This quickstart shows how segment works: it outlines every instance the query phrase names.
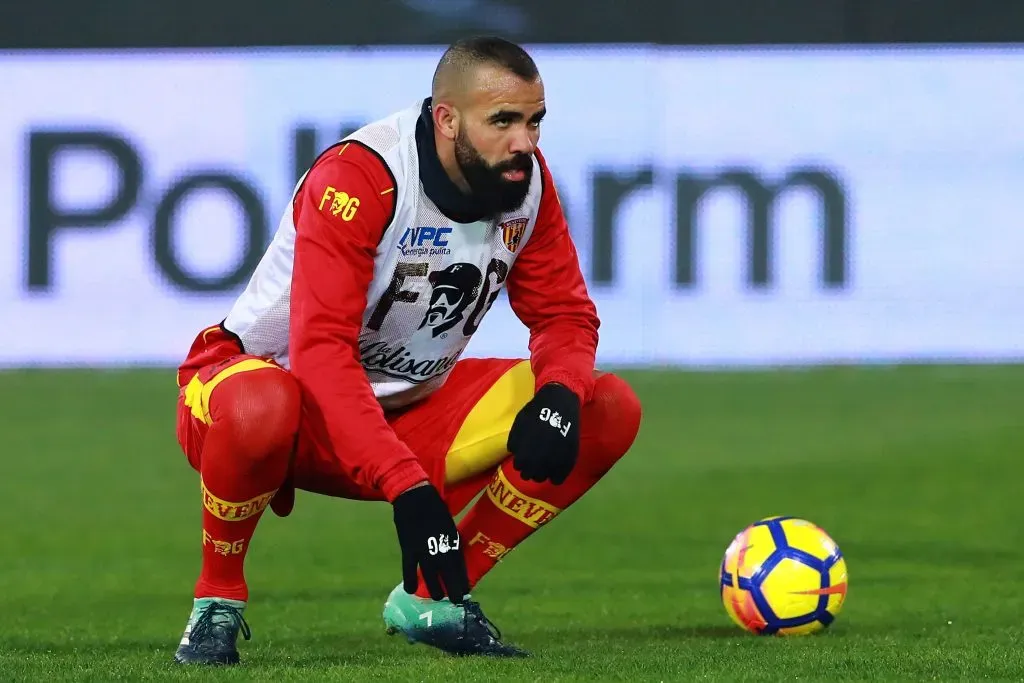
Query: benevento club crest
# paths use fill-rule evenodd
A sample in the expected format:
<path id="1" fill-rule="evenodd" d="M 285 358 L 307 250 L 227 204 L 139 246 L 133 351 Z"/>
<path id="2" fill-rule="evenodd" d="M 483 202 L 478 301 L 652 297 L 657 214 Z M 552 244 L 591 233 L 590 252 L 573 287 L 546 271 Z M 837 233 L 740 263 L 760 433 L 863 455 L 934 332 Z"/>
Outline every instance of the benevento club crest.
<path id="1" fill-rule="evenodd" d="M 515 253 L 517 250 L 523 237 L 528 220 L 527 218 L 516 218 L 505 222 L 500 225 L 504 245 L 511 253 Z"/>

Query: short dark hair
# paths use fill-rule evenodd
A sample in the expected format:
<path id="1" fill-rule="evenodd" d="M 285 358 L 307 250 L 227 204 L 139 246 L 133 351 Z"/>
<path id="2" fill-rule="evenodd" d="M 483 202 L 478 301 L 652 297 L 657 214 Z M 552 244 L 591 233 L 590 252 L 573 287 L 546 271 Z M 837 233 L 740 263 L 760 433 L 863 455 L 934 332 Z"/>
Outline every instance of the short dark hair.
<path id="1" fill-rule="evenodd" d="M 451 73 L 464 74 L 472 68 L 481 65 L 493 65 L 507 70 L 525 80 L 532 81 L 539 77 L 539 71 L 533 59 L 521 46 L 496 36 L 475 36 L 458 40 L 450 45 L 442 56 L 434 73 L 433 88 L 436 93 L 442 79 Z"/>

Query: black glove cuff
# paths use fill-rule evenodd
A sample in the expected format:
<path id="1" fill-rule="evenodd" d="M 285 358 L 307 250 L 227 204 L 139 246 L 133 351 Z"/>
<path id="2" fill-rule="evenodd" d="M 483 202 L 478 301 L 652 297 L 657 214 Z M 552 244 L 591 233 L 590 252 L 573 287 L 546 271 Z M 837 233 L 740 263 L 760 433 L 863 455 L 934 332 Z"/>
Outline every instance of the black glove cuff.
<path id="1" fill-rule="evenodd" d="M 554 407 L 579 410 L 580 406 L 580 400 L 577 394 L 565 385 L 554 382 L 543 384 L 537 392 L 536 396 L 542 402 Z"/>
<path id="2" fill-rule="evenodd" d="M 447 511 L 437 490 L 431 485 L 424 485 L 412 488 L 402 493 L 395 498 L 392 504 L 396 516 L 412 515 L 416 516 L 423 510 L 438 507 L 438 504 Z"/>

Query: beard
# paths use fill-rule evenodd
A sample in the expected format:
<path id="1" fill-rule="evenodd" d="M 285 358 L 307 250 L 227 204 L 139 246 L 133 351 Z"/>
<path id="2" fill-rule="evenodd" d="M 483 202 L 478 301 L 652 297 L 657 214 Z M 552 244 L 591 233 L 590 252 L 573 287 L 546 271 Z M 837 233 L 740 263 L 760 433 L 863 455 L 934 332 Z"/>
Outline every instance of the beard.
<path id="1" fill-rule="evenodd" d="M 475 199 L 492 215 L 512 212 L 522 207 L 529 190 L 533 167 L 532 158 L 525 154 L 519 154 L 511 159 L 492 165 L 488 164 L 468 139 L 464 130 L 460 130 L 455 139 L 455 159 Z M 511 181 L 501 176 L 505 171 L 521 170 L 524 174 L 523 180 Z"/>

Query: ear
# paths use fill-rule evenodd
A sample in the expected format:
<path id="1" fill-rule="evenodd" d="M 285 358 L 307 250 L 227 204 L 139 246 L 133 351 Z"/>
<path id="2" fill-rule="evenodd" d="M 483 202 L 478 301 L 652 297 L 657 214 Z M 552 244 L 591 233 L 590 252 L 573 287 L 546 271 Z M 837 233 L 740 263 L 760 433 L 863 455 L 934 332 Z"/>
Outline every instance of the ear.
<path id="1" fill-rule="evenodd" d="M 432 108 L 435 127 L 446 139 L 455 140 L 459 123 L 459 114 L 452 105 L 443 102 L 435 105 Z"/>

